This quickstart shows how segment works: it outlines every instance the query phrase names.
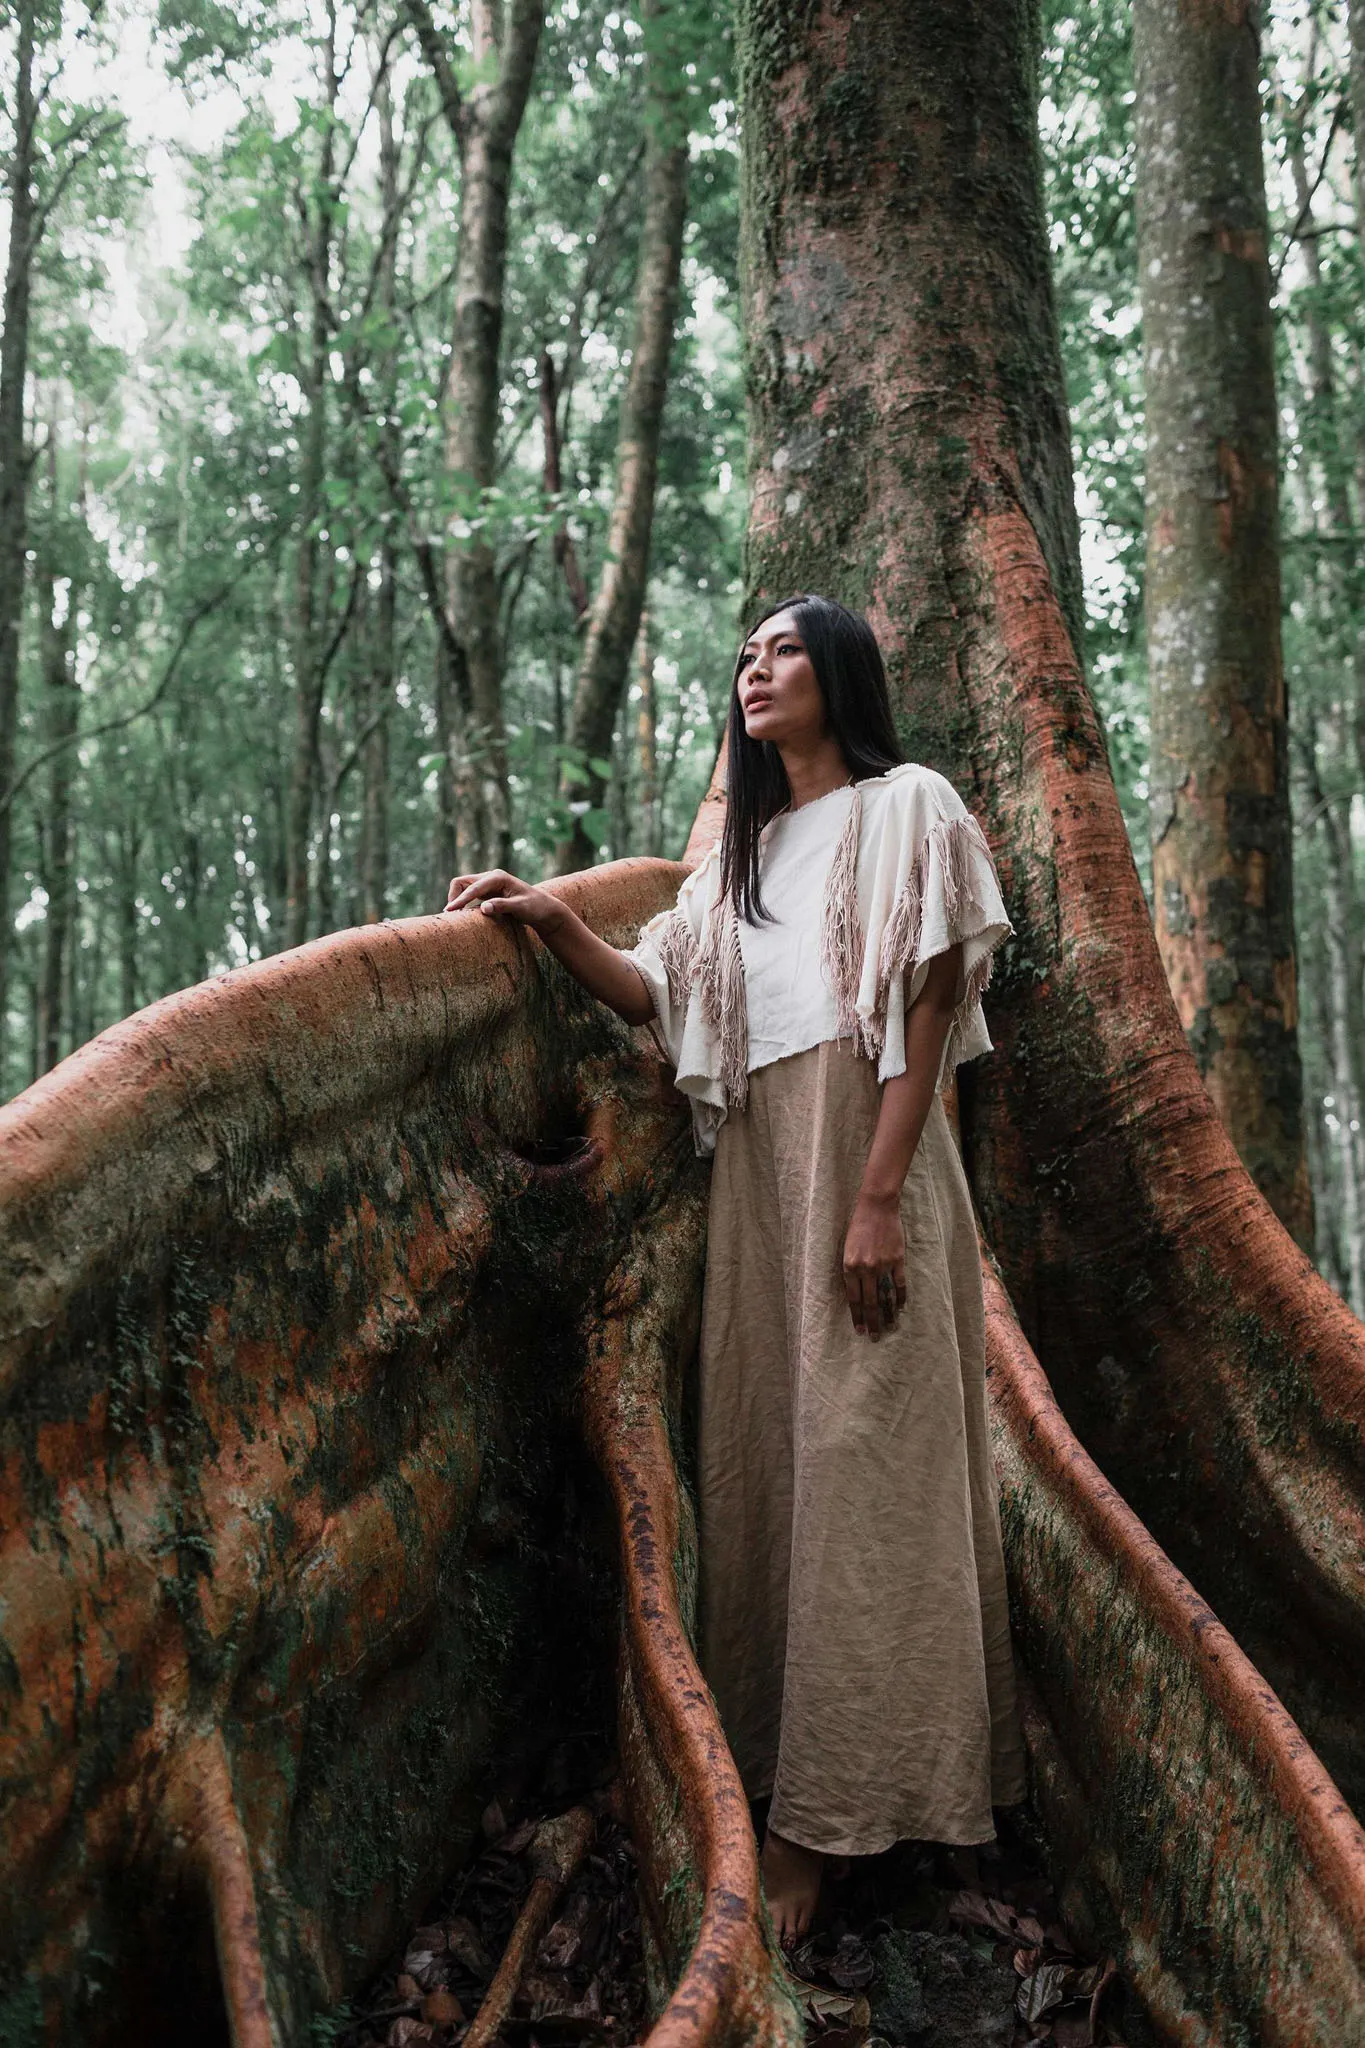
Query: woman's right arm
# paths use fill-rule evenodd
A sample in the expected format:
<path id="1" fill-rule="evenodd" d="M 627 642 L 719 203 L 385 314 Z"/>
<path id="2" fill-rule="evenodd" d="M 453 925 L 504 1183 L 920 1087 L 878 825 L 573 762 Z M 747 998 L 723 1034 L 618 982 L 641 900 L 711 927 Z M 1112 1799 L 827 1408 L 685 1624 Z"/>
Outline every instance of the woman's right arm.
<path id="1" fill-rule="evenodd" d="M 633 1026 L 654 1021 L 655 1003 L 642 975 L 622 953 L 594 933 L 557 895 L 529 884 L 501 869 L 452 879 L 445 911 L 451 913 L 476 908 L 484 915 L 507 918 L 529 926 L 584 987 Z"/>

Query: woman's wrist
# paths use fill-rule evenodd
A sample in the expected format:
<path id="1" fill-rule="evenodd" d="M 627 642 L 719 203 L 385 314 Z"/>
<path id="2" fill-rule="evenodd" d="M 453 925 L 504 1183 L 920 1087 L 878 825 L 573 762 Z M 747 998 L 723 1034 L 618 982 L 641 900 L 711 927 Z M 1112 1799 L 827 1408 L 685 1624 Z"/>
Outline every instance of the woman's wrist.
<path id="1" fill-rule="evenodd" d="M 561 937 L 573 924 L 582 923 L 564 902 L 556 896 L 549 896 L 547 891 L 549 907 L 537 920 L 534 929 L 544 942 L 552 945 L 555 939 Z"/>
<path id="2" fill-rule="evenodd" d="M 898 1208 L 903 1184 L 903 1177 L 892 1185 L 882 1174 L 871 1180 L 865 1180 L 858 1191 L 857 1202 L 871 1208 L 893 1210 Z"/>

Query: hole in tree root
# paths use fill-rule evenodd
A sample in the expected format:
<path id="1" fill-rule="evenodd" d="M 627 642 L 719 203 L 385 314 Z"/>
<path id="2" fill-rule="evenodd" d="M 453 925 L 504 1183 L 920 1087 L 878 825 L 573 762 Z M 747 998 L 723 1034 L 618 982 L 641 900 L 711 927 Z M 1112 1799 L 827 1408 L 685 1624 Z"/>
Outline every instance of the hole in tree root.
<path id="1" fill-rule="evenodd" d="M 229 2048 L 230 2038 L 209 1900 L 197 1884 L 129 1870 L 117 1890 L 117 1936 L 108 1946 L 118 1958 L 117 1978 L 103 1984 L 88 2013 L 82 2038 L 92 2043 L 139 2042 L 139 2048 L 180 2048 L 191 2039 L 197 2048 Z"/>
<path id="2" fill-rule="evenodd" d="M 595 1168 L 601 1155 L 601 1147 L 595 1140 L 580 1132 L 560 1135 L 546 1136 L 519 1143 L 509 1149 L 533 1171 L 537 1178 L 575 1178 L 584 1176 Z"/>

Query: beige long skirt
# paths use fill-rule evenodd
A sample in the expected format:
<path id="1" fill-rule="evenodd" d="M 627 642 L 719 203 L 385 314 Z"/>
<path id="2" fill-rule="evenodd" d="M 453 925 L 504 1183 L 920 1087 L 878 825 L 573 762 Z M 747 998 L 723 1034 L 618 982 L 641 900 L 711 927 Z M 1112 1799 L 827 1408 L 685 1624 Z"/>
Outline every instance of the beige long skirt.
<path id="1" fill-rule="evenodd" d="M 874 1065 L 844 1044 L 826 1043 L 752 1073 L 748 1107 L 722 1124 L 713 1168 L 702 1337 L 700 1425 L 701 1661 L 750 1799 L 771 1794 L 770 1825 L 785 1838 L 831 1854 L 871 1854 L 905 1838 L 970 1845 L 993 1837 L 992 1808 L 1024 1796 L 996 1482 L 987 1433 L 982 1290 L 970 1193 L 941 1098 L 936 1094 L 901 1197 L 909 1300 L 894 1329 L 874 1343 L 853 1329 L 841 1281 L 842 1248 L 881 1100 Z"/>

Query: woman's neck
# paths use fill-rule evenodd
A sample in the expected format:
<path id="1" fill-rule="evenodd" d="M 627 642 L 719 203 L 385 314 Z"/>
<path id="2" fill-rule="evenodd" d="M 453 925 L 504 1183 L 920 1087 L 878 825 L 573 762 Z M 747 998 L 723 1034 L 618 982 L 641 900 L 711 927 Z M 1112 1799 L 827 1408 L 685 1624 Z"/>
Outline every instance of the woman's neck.
<path id="1" fill-rule="evenodd" d="M 809 749 L 779 748 L 790 791 L 790 808 L 795 810 L 848 783 L 852 778 L 846 761 L 836 741 L 831 738 L 819 742 Z"/>

